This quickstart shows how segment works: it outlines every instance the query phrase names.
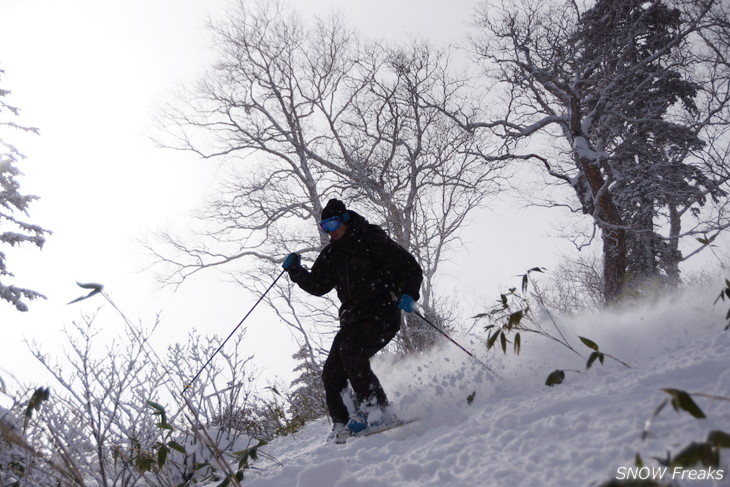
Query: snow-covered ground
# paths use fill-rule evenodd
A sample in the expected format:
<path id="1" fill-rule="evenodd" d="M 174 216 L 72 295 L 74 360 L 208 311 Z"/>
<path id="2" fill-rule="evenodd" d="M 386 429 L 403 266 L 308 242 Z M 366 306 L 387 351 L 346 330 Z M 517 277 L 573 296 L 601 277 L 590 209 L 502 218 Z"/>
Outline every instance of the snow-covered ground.
<path id="1" fill-rule="evenodd" d="M 386 355 L 374 358 L 374 366 L 401 418 L 419 417 L 421 421 L 370 437 L 350 439 L 345 445 L 324 444 L 330 426 L 325 419 L 309 424 L 294 436 L 280 438 L 262 449 L 276 461 L 261 457 L 246 474 L 246 487 L 414 487 L 475 486 L 534 487 L 597 486 L 615 479 L 631 480 L 632 471 L 642 477 L 662 473 L 655 458 L 675 454 L 693 442 L 704 441 L 709 430 L 730 431 L 730 402 L 696 394 L 730 397 L 730 331 L 724 331 L 727 303 L 712 304 L 720 289 L 693 293 L 627 311 L 558 322 L 574 347 L 587 358 L 591 351 L 576 338 L 584 335 L 597 343 L 601 350 L 630 364 L 630 369 L 609 358 L 585 372 L 585 361 L 565 348 L 535 336 L 523 336 L 521 356 L 485 350 L 482 337 L 455 337 L 481 356 L 496 372 L 492 374 L 450 343 L 428 354 L 399 361 Z M 720 471 L 698 467 L 682 472 L 668 469 L 661 478 L 662 485 L 730 486 L 730 449 L 722 450 Z M 640 439 L 645 424 L 662 401 L 669 397 L 663 387 L 688 391 L 708 418 L 700 420 L 667 406 L 652 420 L 648 439 Z M 554 387 L 544 386 L 545 379 L 554 369 L 567 369 L 565 383 Z M 630 471 L 638 452 L 650 470 Z M 689 477 L 713 476 L 711 480 L 693 480 Z M 475 393 L 471 405 L 466 398 Z"/>

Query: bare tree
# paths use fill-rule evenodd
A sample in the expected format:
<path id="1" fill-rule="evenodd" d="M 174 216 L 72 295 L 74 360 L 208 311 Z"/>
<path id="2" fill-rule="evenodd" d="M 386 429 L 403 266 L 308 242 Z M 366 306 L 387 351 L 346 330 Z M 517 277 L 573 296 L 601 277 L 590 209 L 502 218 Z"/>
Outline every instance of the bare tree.
<path id="1" fill-rule="evenodd" d="M 134 467 L 131 455 L 119 454 L 133 449 L 132 444 L 148 447 L 152 443 L 156 430 L 153 416 L 144 410 L 145 401 L 157 399 L 159 389 L 167 379 L 161 370 L 149 366 L 143 342 L 128 348 L 112 342 L 104 354 L 99 353 L 97 342 L 100 330 L 93 325 L 94 318 L 84 318 L 83 323 L 74 323 L 73 328 L 66 331 L 69 347 L 65 364 L 54 362 L 35 345 L 32 351 L 42 365 L 52 374 L 60 388 L 56 389 L 52 400 L 47 402 L 39 418 L 41 425 L 34 426 L 29 434 L 32 444 L 47 444 L 48 451 L 65 451 L 71 464 L 87 478 L 102 486 L 135 486 L 144 475 Z"/>
<path id="2" fill-rule="evenodd" d="M 534 292 L 540 295 L 535 297 L 539 303 L 544 304 L 548 309 L 555 310 L 565 315 L 599 310 L 604 303 L 603 284 L 600 259 L 598 255 L 581 253 L 576 257 L 564 257 L 554 270 L 546 275 L 543 284 Z"/>
<path id="3" fill-rule="evenodd" d="M 32 419 L 26 414 L 27 429 L 10 437 L 4 422 L 0 422 L 0 439 L 11 438 L 19 447 L 13 452 L 19 465 L 17 477 L 23 479 L 23 485 L 47 485 L 49 464 L 55 476 L 71 485 L 88 485 L 130 487 L 140 485 L 174 486 L 189 481 L 204 481 L 224 475 L 235 476 L 228 460 L 221 452 L 233 453 L 255 441 L 252 432 L 269 435 L 276 431 L 259 412 L 262 397 L 254 392 L 255 374 L 249 367 L 250 358 L 241 353 L 242 332 L 208 365 L 208 359 L 220 345 L 221 339 L 191 333 L 187 343 L 172 345 L 164 357 L 156 353 L 149 341 L 159 323 L 149 328 L 133 324 L 124 317 L 124 334 L 105 344 L 94 317 L 85 317 L 66 330 L 68 348 L 64 360 L 57 360 L 47 355 L 36 345 L 31 346 L 33 354 L 52 376 L 51 395 L 41 404 L 26 406 L 34 414 Z M 12 470 L 12 466 L 0 465 L 0 472 Z M 189 382 L 198 371 L 202 371 L 194 383 Z M 0 459 L 6 458 L 0 441 Z"/>
<path id="4" fill-rule="evenodd" d="M 589 216 L 600 232 L 603 252 L 604 297 L 608 302 L 618 299 L 627 286 L 661 275 L 669 283 L 678 281 L 678 263 L 684 259 L 679 246 L 682 239 L 720 232 L 729 226 L 726 208 L 728 83 L 727 60 L 727 12 L 723 1 L 598 1 L 588 7 L 572 1 L 526 1 L 497 8 L 486 3 L 479 18 L 482 36 L 475 40 L 476 52 L 493 78 L 503 89 L 504 103 L 490 115 L 453 108 L 450 112 L 468 131 L 488 130 L 504 138 L 503 155 L 539 162 L 546 177 L 569 189 L 573 196 L 559 205 Z M 556 205 L 553 187 L 548 185 L 543 204 Z"/>
<path id="5" fill-rule="evenodd" d="M 242 275 L 239 267 L 232 272 L 243 286 L 251 289 L 272 278 L 271 270 L 289 251 L 298 251 L 311 260 L 326 242 L 326 236 L 315 231 L 324 201 L 333 196 L 341 197 L 375 223 L 383 225 L 396 240 L 414 254 L 425 269 L 424 306 L 434 307 L 434 278 L 450 247 L 458 242 L 458 231 L 470 211 L 497 189 L 496 166 L 485 166 L 477 154 L 486 150 L 484 136 L 465 133 L 437 108 L 424 107 L 419 100 L 426 95 L 445 104 L 455 83 L 447 82 L 448 56 L 424 44 L 398 48 L 365 42 L 345 27 L 337 16 L 306 26 L 296 14 L 285 14 L 277 4 L 259 5 L 258 9 L 233 11 L 228 23 L 216 27 L 221 49 L 220 60 L 182 108 L 167 110 L 164 135 L 156 137 L 161 146 L 196 152 L 203 157 L 229 161 L 234 168 L 220 194 L 203 215 L 207 230 L 199 244 L 164 235 L 168 247 L 164 251 L 152 249 L 169 268 L 168 280 L 177 284 L 199 270 L 246 260 L 250 273 Z M 271 302 L 278 315 L 302 336 L 319 322 L 334 323 L 334 305 L 298 301 L 285 285 Z M 313 360 L 319 346 L 304 339 Z"/>

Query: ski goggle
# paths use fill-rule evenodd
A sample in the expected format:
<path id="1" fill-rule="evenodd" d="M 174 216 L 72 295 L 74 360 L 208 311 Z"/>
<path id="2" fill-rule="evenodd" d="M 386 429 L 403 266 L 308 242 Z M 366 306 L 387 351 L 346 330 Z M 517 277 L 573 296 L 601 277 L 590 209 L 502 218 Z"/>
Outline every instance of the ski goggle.
<path id="1" fill-rule="evenodd" d="M 328 218 L 319 222 L 319 226 L 322 232 L 326 233 L 330 233 L 335 231 L 340 228 L 343 223 L 343 219 L 340 215 Z"/>

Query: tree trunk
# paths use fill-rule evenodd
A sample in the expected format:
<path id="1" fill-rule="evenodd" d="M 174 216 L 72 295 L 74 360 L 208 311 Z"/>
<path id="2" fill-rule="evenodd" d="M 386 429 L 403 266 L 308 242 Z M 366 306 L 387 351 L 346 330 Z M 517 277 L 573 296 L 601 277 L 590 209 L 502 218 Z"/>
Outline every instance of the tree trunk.
<path id="1" fill-rule="evenodd" d="M 631 208 L 631 215 L 624 215 L 624 222 L 629 228 L 627 236 L 627 285 L 633 289 L 642 289 L 650 282 L 656 283 L 663 281 L 658 266 L 661 256 L 661 244 L 654 231 L 654 211 L 653 202 L 646 200 L 642 200 L 637 208 Z"/>
<path id="2" fill-rule="evenodd" d="M 669 236 L 666 245 L 668 249 L 663 256 L 665 269 L 667 276 L 668 284 L 673 287 L 679 286 L 680 276 L 679 264 L 682 259 L 682 254 L 679 248 L 679 237 L 681 229 L 681 216 L 677 210 L 676 206 L 669 206 L 669 221 L 670 225 Z"/>
<path id="3" fill-rule="evenodd" d="M 603 259 L 604 299 L 607 304 L 611 304 L 617 301 L 623 290 L 626 280 L 627 256 L 626 233 L 620 213 L 601 173 L 595 162 L 582 158 L 581 163 L 588 183 L 593 196 L 593 216 L 602 233 Z"/>
<path id="4" fill-rule="evenodd" d="M 611 304 L 616 302 L 622 293 L 626 280 L 626 250 L 625 231 L 622 229 L 610 228 L 602 228 L 603 260 L 604 298 L 607 304 Z"/>

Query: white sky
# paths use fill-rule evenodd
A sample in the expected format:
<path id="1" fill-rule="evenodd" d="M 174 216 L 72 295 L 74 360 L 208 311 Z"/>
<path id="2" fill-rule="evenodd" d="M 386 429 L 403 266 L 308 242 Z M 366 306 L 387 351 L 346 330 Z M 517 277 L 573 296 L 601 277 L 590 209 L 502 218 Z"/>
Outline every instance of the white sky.
<path id="1" fill-rule="evenodd" d="M 44 250 L 29 249 L 19 252 L 3 248 L 9 255 L 9 267 L 18 277 L 15 284 L 47 294 L 48 300 L 31 304 L 31 312 L 19 313 L 10 305 L 0 301 L 0 367 L 24 379 L 39 377 L 22 339 L 39 340 L 50 352 L 59 340 L 59 329 L 106 304 L 100 297 L 67 307 L 66 302 L 84 293 L 74 282 L 101 282 L 118 306 L 132 318 L 149 324 L 161 310 L 163 323 L 157 339 L 160 347 L 181 340 L 191 327 L 226 337 L 255 300 L 211 273 L 185 285 L 176 293 L 159 289 L 151 274 L 139 272 L 145 265 L 138 242 L 159 228 L 185 229 L 188 214 L 214 189 L 214 164 L 197 160 L 193 155 L 155 150 L 145 136 L 156 103 L 182 83 L 196 81 L 212 58 L 206 21 L 209 15 L 220 15 L 228 2 L 220 0 L 0 0 L 0 68 L 5 70 L 1 87 L 13 91 L 8 101 L 22 109 L 21 123 L 40 127 L 42 136 L 15 142 L 28 157 L 19 167 L 26 175 L 21 181 L 21 192 L 42 197 L 31 208 L 29 220 L 53 231 Z M 546 245 L 534 245 L 546 229 L 532 225 L 513 209 L 506 215 L 482 215 L 466 233 L 469 251 L 456 257 L 448 270 L 456 290 L 470 306 L 481 299 L 486 309 L 497 296 L 498 285 L 530 267 L 550 265 L 559 253 L 555 239 Z M 404 40 L 415 35 L 439 43 L 460 41 L 474 4 L 471 0 L 434 1 L 412 0 L 297 0 L 297 10 L 324 13 L 338 7 L 364 35 Z M 292 349 L 257 356 L 257 365 L 279 375 L 291 370 L 290 356 L 294 349 L 285 326 L 275 321 L 262 321 L 254 313 L 248 322 L 251 352 L 272 349 L 283 341 Z M 105 305 L 98 321 L 120 333 L 122 324 Z"/>

